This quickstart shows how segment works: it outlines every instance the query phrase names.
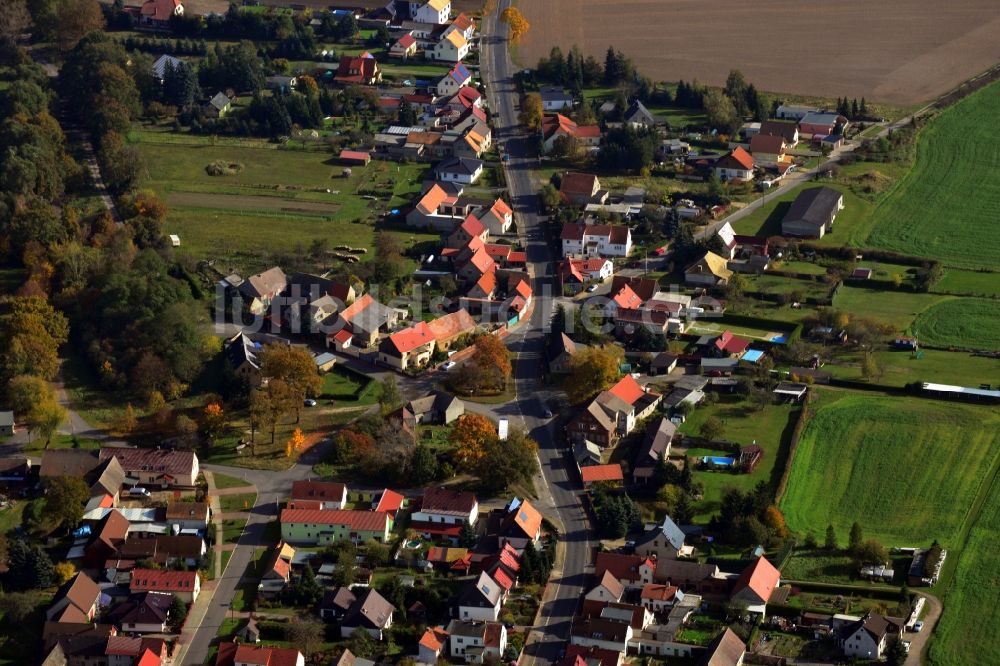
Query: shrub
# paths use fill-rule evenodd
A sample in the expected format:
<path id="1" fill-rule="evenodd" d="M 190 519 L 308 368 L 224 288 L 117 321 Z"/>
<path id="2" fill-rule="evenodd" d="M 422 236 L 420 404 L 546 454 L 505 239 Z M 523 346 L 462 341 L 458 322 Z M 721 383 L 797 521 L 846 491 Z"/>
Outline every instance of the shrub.
<path id="1" fill-rule="evenodd" d="M 237 162 L 230 162 L 223 160 L 217 160 L 206 166 L 206 172 L 211 176 L 219 176 L 236 175 L 242 172 L 244 168 L 244 164 Z"/>

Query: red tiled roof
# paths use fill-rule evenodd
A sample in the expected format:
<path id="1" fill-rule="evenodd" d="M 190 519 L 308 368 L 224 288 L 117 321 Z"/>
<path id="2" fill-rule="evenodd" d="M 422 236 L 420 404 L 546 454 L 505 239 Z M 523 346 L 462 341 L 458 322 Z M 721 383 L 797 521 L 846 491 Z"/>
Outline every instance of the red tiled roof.
<path id="1" fill-rule="evenodd" d="M 369 161 L 370 157 L 369 153 L 362 151 L 341 150 L 339 157 L 342 160 Z"/>
<path id="2" fill-rule="evenodd" d="M 509 264 L 522 264 L 526 263 L 527 259 L 525 251 L 513 251 L 508 255 L 507 260 Z"/>
<path id="3" fill-rule="evenodd" d="M 169 21 L 177 7 L 181 4 L 181 0 L 147 0 L 143 4 L 140 10 L 141 15 L 149 17 L 156 21 L 160 21 L 164 22 Z"/>
<path id="4" fill-rule="evenodd" d="M 644 586 L 641 593 L 641 598 L 645 600 L 660 601 L 669 601 L 675 597 L 679 589 L 675 586 L 651 583 Z"/>
<path id="5" fill-rule="evenodd" d="M 340 316 L 344 321 L 351 322 L 353 318 L 364 311 L 374 303 L 373 297 L 369 294 L 363 294 L 360 298 L 356 299 L 353 303 L 340 312 Z"/>
<path id="6" fill-rule="evenodd" d="M 619 291 L 612 297 L 613 302 L 620 308 L 629 309 L 634 309 L 639 307 L 642 303 L 642 299 L 627 285 L 623 285 Z"/>
<path id="7" fill-rule="evenodd" d="M 762 555 L 755 563 L 747 567 L 741 574 L 733 590 L 734 595 L 745 589 L 750 589 L 762 600 L 766 603 L 769 599 L 774 589 L 780 581 L 780 572 Z"/>
<path id="8" fill-rule="evenodd" d="M 134 471 L 157 472 L 163 475 L 190 475 L 195 467 L 195 454 L 191 451 L 160 449 L 145 449 L 121 447 L 101 448 L 99 456 L 100 460 L 104 461 L 112 457 L 117 458 L 120 465 L 127 474 Z"/>
<path id="9" fill-rule="evenodd" d="M 406 353 L 432 342 L 435 340 L 434 334 L 426 322 L 421 321 L 414 325 L 396 332 L 389 336 L 388 340 L 396 349 L 400 353 Z"/>
<path id="10" fill-rule="evenodd" d="M 500 217 L 504 217 L 512 214 L 512 210 L 509 205 L 500 198 L 497 198 L 493 204 L 490 210 Z"/>
<path id="11" fill-rule="evenodd" d="M 419 641 L 419 645 L 435 652 L 440 651 L 444 644 L 448 639 L 449 634 L 441 627 L 427 628 Z"/>
<path id="12" fill-rule="evenodd" d="M 609 572 L 618 580 L 636 581 L 640 579 L 639 569 L 647 559 L 634 555 L 606 552 L 599 552 L 595 562 L 595 577 L 601 577 L 605 572 Z M 655 564 L 651 564 L 651 568 L 655 568 Z"/>
<path id="13" fill-rule="evenodd" d="M 516 572 L 520 570 L 520 558 L 516 550 L 509 544 L 505 544 L 498 556 L 498 560 L 508 568 L 511 570 Z"/>
<path id="14" fill-rule="evenodd" d="M 506 260 L 511 252 L 511 246 L 502 244 L 486 244 L 485 249 L 490 256 L 496 259 Z"/>
<path id="15" fill-rule="evenodd" d="M 478 502 L 475 494 L 468 491 L 458 491 L 441 487 L 432 487 L 425 490 L 420 510 L 426 512 L 441 513 L 468 514 L 472 512 Z"/>
<path id="16" fill-rule="evenodd" d="M 576 172 L 568 172 L 563 175 L 560 185 L 560 192 L 567 194 L 592 195 L 597 188 L 598 180 L 596 175 Z"/>
<path id="17" fill-rule="evenodd" d="M 625 375 L 619 382 L 609 389 L 609 392 L 630 405 L 634 404 L 639 398 L 645 395 L 645 391 L 631 375 Z"/>
<path id="18" fill-rule="evenodd" d="M 132 573 L 130 588 L 131 593 L 150 591 L 163 592 L 192 592 L 198 579 L 198 572 L 171 571 L 144 569 L 135 569 Z"/>
<path id="19" fill-rule="evenodd" d="M 514 582 L 510 577 L 503 569 L 502 567 L 497 567 L 494 571 L 492 575 L 493 578 L 504 590 L 509 592 L 514 586 Z"/>
<path id="20" fill-rule="evenodd" d="M 401 37 L 397 42 L 398 45 L 405 49 L 407 49 L 417 43 L 413 35 L 408 33 Z"/>
<path id="21" fill-rule="evenodd" d="M 294 500 L 299 500 L 312 499 L 326 501 L 342 501 L 347 488 L 344 483 L 303 480 L 293 481 L 291 498 Z"/>
<path id="22" fill-rule="evenodd" d="M 237 645 L 233 658 L 233 663 L 250 664 L 257 666 L 296 666 L 300 653 L 297 649 L 249 645 Z M 220 657 L 223 652 L 220 647 Z"/>
<path id="23" fill-rule="evenodd" d="M 523 500 L 521 504 L 514 512 L 513 521 L 527 536 L 534 538 L 541 528 L 542 516 L 527 500 Z"/>
<path id="24" fill-rule="evenodd" d="M 754 167 L 754 161 L 751 155 L 744 149 L 740 146 L 738 146 L 726 155 L 718 160 L 726 165 L 732 160 L 741 167 L 746 170 L 752 170 Z"/>
<path id="25" fill-rule="evenodd" d="M 438 209 L 448 196 L 446 192 L 438 185 L 434 184 L 424 195 L 417 204 L 418 210 L 425 214 L 431 214 L 437 211 Z"/>
<path id="26" fill-rule="evenodd" d="M 364 531 L 384 531 L 387 525 L 387 514 L 376 511 L 344 510 L 325 510 L 291 509 L 282 509 L 280 522 L 285 523 L 327 524 L 334 525 L 346 525 L 353 529 Z"/>
<path id="27" fill-rule="evenodd" d="M 474 331 L 476 327 L 476 322 L 468 312 L 463 308 L 453 313 L 446 314 L 427 323 L 436 341 L 449 340 L 461 334 Z"/>
<path id="28" fill-rule="evenodd" d="M 418 532 L 430 534 L 435 536 L 456 538 L 460 535 L 462 526 L 458 524 L 444 523 L 435 523 L 424 521 L 412 521 L 410 526 Z"/>
<path id="29" fill-rule="evenodd" d="M 342 328 L 333 335 L 333 339 L 337 342 L 344 344 L 353 338 L 353 334 L 348 330 L 346 328 Z"/>
<path id="30" fill-rule="evenodd" d="M 377 505 L 375 511 L 380 512 L 384 512 L 394 516 L 397 511 L 401 508 L 405 500 L 404 495 L 392 490 L 384 489 Z"/>
<path id="31" fill-rule="evenodd" d="M 750 344 L 749 340 L 735 336 L 732 332 L 727 330 L 722 333 L 716 340 L 714 344 L 717 349 L 732 354 L 738 354 L 745 350 Z"/>
<path id="32" fill-rule="evenodd" d="M 316 510 L 323 509 L 323 502 L 320 500 L 293 500 L 288 501 L 287 508 L 294 509 L 311 509 Z"/>
<path id="33" fill-rule="evenodd" d="M 459 226 L 461 230 L 471 237 L 481 237 L 486 228 L 478 218 L 470 214 L 463 221 Z"/>
<path id="34" fill-rule="evenodd" d="M 608 464 L 604 465 L 598 465 L 586 466 L 582 468 L 581 473 L 582 479 L 584 483 L 623 481 L 623 473 L 620 464 Z"/>
<path id="35" fill-rule="evenodd" d="M 452 23 L 456 27 L 464 31 L 470 28 L 475 28 L 475 21 L 463 12 L 458 14 Z"/>
<path id="36" fill-rule="evenodd" d="M 780 136 L 765 134 L 757 134 L 752 137 L 749 143 L 750 153 L 781 154 L 784 152 L 784 139 Z"/>
<path id="37" fill-rule="evenodd" d="M 469 261 L 479 272 L 484 274 L 492 271 L 495 267 L 495 263 L 484 248 L 480 248 L 470 257 Z"/>
<path id="38" fill-rule="evenodd" d="M 484 295 L 488 296 L 495 291 L 497 282 L 495 273 L 491 272 L 485 272 L 476 283 L 475 286 L 479 288 Z"/>
<path id="39" fill-rule="evenodd" d="M 569 240 L 582 241 L 586 229 L 586 225 L 577 223 L 565 223 L 562 230 L 560 238 L 562 240 Z"/>
<path id="40" fill-rule="evenodd" d="M 517 284 L 514 288 L 514 291 L 524 299 L 529 299 L 532 295 L 532 290 L 530 286 L 526 281 L 522 279 Z"/>
<path id="41" fill-rule="evenodd" d="M 160 666 L 161 662 L 160 656 L 150 649 L 147 648 L 143 653 L 136 665 L 137 666 Z"/>

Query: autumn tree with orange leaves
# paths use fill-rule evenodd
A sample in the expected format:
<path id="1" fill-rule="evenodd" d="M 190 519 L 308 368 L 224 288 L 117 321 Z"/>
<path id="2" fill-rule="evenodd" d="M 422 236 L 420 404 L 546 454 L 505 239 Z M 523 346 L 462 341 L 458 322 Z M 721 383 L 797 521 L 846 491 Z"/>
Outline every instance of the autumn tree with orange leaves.
<path id="1" fill-rule="evenodd" d="M 521 39 L 528 31 L 531 26 L 517 7 L 512 6 L 505 9 L 501 13 L 500 20 L 508 25 L 511 43 L 519 43 Z"/>
<path id="2" fill-rule="evenodd" d="M 463 470 L 474 470 L 487 453 L 490 446 L 498 437 L 493 423 L 486 417 L 479 414 L 468 413 L 461 416 L 455 423 L 449 436 L 449 442 L 453 445 L 455 461 Z"/>

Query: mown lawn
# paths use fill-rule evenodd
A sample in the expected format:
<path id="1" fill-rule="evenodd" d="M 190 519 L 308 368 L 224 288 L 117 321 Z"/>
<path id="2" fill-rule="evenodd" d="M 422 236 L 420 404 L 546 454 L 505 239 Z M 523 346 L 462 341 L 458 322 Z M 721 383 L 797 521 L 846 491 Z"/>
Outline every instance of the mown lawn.
<path id="1" fill-rule="evenodd" d="M 869 244 L 913 255 L 937 259 L 949 265 L 967 268 L 1000 266 L 1000 237 L 997 233 L 996 211 L 1000 203 L 1000 144 L 996 140 L 995 125 L 982 122 L 983 117 L 994 117 L 1000 105 L 1000 83 L 993 83 L 943 111 L 921 130 L 917 143 L 915 163 L 910 171 L 872 213 Z"/>
<path id="2" fill-rule="evenodd" d="M 252 508 L 256 499 L 256 493 L 251 492 L 231 495 L 223 495 L 219 496 L 220 508 L 223 513 L 248 511 Z"/>
<path id="3" fill-rule="evenodd" d="M 929 345 L 991 351 L 1000 350 L 1000 301 L 988 299 L 972 298 L 962 298 L 944 301 L 933 306 L 921 314 L 914 323 L 914 329 L 918 331 L 920 342 Z"/>
<path id="4" fill-rule="evenodd" d="M 952 543 L 984 480 L 992 475 L 1000 453 L 1000 413 L 989 408 L 908 397 L 891 397 L 828 392 L 801 438 L 793 461 L 788 487 L 780 502 L 790 529 L 821 535 L 832 524 L 840 542 L 845 541 L 852 524 L 857 520 L 867 538 L 876 538 L 891 546 L 914 546 L 937 539 L 948 547 Z"/>
<path id="5" fill-rule="evenodd" d="M 217 489 L 239 488 L 238 487 L 250 486 L 251 484 L 240 478 L 220 473 L 212 473 L 214 484 Z"/>
<path id="6" fill-rule="evenodd" d="M 887 350 L 877 351 L 873 354 L 882 373 L 875 383 L 887 386 L 902 387 L 914 382 L 933 382 L 976 387 L 983 383 L 1000 383 L 1000 360 L 963 352 L 923 349 L 920 358 L 908 352 Z M 822 370 L 831 372 L 836 378 L 861 380 L 861 353 L 852 353 L 837 357 L 836 365 L 831 363 L 824 366 Z"/>
<path id="7" fill-rule="evenodd" d="M 336 367 L 323 376 L 323 385 L 321 398 L 342 402 L 349 402 L 359 405 L 369 405 L 377 402 L 381 392 L 380 384 L 365 376 L 348 369 Z"/>
<path id="8" fill-rule="evenodd" d="M 721 439 L 735 442 L 745 446 L 755 443 L 763 449 L 764 457 L 752 474 L 735 474 L 724 471 L 695 471 L 693 478 L 704 486 L 703 500 L 695 505 L 695 522 L 707 521 L 719 508 L 723 494 L 729 488 L 749 490 L 762 480 L 776 486 L 786 463 L 791 435 L 800 409 L 799 405 L 781 404 L 770 405 L 760 412 L 753 411 L 748 402 L 739 398 L 726 396 L 715 404 L 696 408 L 679 428 L 680 432 L 687 435 L 698 436 L 699 428 L 710 417 L 716 417 L 722 421 L 724 428 Z M 706 455 L 728 455 L 721 452 L 704 449 L 690 449 L 687 456 L 700 457 Z"/>
<path id="9" fill-rule="evenodd" d="M 934 294 L 851 287 L 845 285 L 839 289 L 833 304 L 836 309 L 858 316 L 866 317 L 893 325 L 901 333 L 907 330 L 919 314 L 950 297 Z"/>

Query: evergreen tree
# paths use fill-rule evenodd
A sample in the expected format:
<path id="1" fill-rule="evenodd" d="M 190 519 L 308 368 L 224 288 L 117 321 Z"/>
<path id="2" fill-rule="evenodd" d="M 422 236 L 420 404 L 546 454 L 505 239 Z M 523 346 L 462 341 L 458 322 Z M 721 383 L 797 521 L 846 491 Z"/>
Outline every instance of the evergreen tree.
<path id="1" fill-rule="evenodd" d="M 438 462 L 433 452 L 423 443 L 421 442 L 416 445 L 411 455 L 410 464 L 410 473 L 409 480 L 411 485 L 420 487 L 424 486 L 433 481 L 437 478 L 439 470 Z"/>
<path id="2" fill-rule="evenodd" d="M 52 586 L 56 581 L 56 576 L 53 564 L 48 555 L 37 544 L 29 544 L 20 538 L 9 544 L 7 557 L 8 565 L 7 585 L 9 589 L 20 590 L 44 588 Z"/>
<path id="3" fill-rule="evenodd" d="M 693 509 L 691 505 L 690 498 L 687 492 L 683 492 L 678 499 L 674 509 L 672 518 L 677 525 L 688 525 L 692 523 L 693 519 Z"/>
<path id="4" fill-rule="evenodd" d="M 604 83 L 608 86 L 616 85 L 621 80 L 622 76 L 621 64 L 613 47 L 609 46 L 606 54 L 604 68 Z"/>
<path id="5" fill-rule="evenodd" d="M 854 522 L 851 527 L 849 535 L 848 550 L 853 553 L 857 551 L 861 544 L 863 539 L 863 533 L 860 525 L 856 522 Z"/>
<path id="6" fill-rule="evenodd" d="M 885 657 L 887 666 L 903 666 L 906 660 L 907 654 L 906 650 L 898 636 L 896 636 L 890 639 L 886 650 Z"/>
<path id="7" fill-rule="evenodd" d="M 867 110 L 866 101 L 864 97 L 862 97 L 859 108 L 859 112 L 862 117 L 867 117 L 868 112 Z"/>
<path id="8" fill-rule="evenodd" d="M 855 119 L 859 117 L 859 108 L 858 101 L 855 97 L 852 102 L 851 110 L 850 119 Z"/>
<path id="9" fill-rule="evenodd" d="M 476 545 L 477 539 L 477 535 L 475 529 L 468 521 L 464 521 L 458 538 L 459 546 L 466 548 L 472 548 Z"/>
<path id="10" fill-rule="evenodd" d="M 827 527 L 825 537 L 824 548 L 831 551 L 837 550 L 837 545 L 835 532 L 832 524 Z"/>
<path id="11" fill-rule="evenodd" d="M 527 582 L 537 582 L 537 578 L 541 570 L 541 564 L 539 560 L 539 556 L 533 542 L 529 541 L 526 545 L 522 554 L 520 565 L 520 577 Z"/>
<path id="12" fill-rule="evenodd" d="M 549 61 L 549 68 L 553 81 L 561 85 L 564 84 L 566 77 L 566 62 L 560 47 L 556 46 L 550 50 Z"/>
<path id="13" fill-rule="evenodd" d="M 415 126 L 417 120 L 417 115 L 415 110 L 411 103 L 407 101 L 404 101 L 399 110 L 399 124 L 405 127 Z"/>

